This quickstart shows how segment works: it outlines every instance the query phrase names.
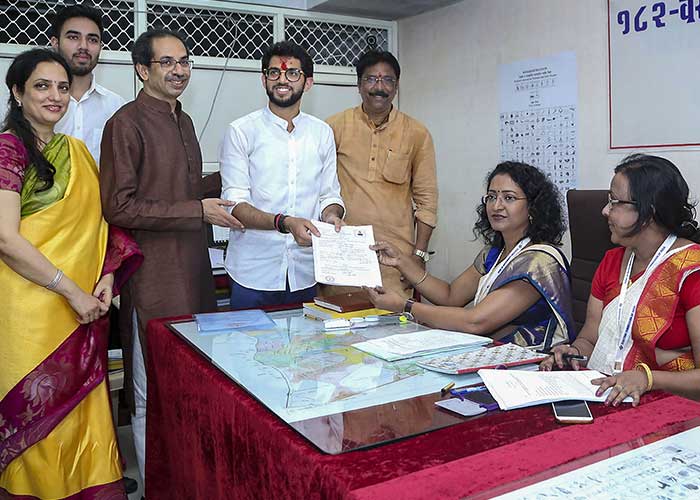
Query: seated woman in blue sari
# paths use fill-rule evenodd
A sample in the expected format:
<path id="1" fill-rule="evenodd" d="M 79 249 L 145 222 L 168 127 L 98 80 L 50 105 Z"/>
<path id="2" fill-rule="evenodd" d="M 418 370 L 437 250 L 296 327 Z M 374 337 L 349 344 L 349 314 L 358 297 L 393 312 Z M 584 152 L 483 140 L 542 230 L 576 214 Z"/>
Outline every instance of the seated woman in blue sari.
<path id="1" fill-rule="evenodd" d="M 410 312 L 416 320 L 432 327 L 488 336 L 498 341 L 548 348 L 557 343 L 572 341 L 575 335 L 572 322 L 570 280 L 567 260 L 558 248 L 565 229 L 559 195 L 555 187 L 541 171 L 529 165 L 516 162 L 505 162 L 498 165 L 487 177 L 487 192 L 477 210 L 479 218 L 474 227 L 474 234 L 481 237 L 486 245 L 467 269 L 451 283 L 435 278 L 388 242 L 378 242 L 371 247 L 379 256 L 380 263 L 397 268 L 431 304 L 413 302 L 380 287 L 367 290 L 376 307 L 397 312 Z M 472 307 L 464 307 L 472 301 Z"/>

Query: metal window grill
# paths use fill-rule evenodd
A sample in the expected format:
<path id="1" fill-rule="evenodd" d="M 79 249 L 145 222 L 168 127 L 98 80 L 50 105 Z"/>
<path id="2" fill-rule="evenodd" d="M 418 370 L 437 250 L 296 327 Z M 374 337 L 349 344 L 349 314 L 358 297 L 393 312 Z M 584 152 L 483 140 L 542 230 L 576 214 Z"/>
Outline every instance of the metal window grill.
<path id="1" fill-rule="evenodd" d="M 307 48 L 315 64 L 334 66 L 353 66 L 361 54 L 372 48 L 388 50 L 389 40 L 389 33 L 387 29 L 373 27 L 291 17 L 285 17 L 285 38 Z"/>
<path id="2" fill-rule="evenodd" d="M 36 46 L 45 46 L 49 44 L 50 37 L 52 16 L 59 7 L 76 2 L 58 0 L 50 1 L 4 0 L 0 5 L 0 43 Z M 92 3 L 103 12 L 103 18 L 105 29 L 104 42 L 106 50 L 123 51 L 129 50 L 133 41 L 134 29 L 134 10 L 133 1 L 121 0 L 101 0 Z"/>
<path id="3" fill-rule="evenodd" d="M 201 56 L 259 60 L 265 47 L 273 43 L 274 37 L 274 16 L 219 10 L 205 9 L 158 4 L 149 6 L 148 19 L 148 27 L 163 27 L 176 30 L 186 34 L 191 45 L 192 55 Z"/>

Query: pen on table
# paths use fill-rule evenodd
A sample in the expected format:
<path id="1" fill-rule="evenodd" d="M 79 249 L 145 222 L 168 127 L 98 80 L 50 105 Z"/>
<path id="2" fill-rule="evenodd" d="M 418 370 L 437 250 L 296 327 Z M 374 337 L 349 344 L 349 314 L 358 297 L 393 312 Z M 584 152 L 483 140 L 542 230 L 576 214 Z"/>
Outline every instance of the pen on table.
<path id="1" fill-rule="evenodd" d="M 453 381 L 451 382 L 449 382 L 446 386 L 441 389 L 441 396 L 445 396 L 450 390 L 451 389 L 455 386 L 455 382 Z"/>
<path id="2" fill-rule="evenodd" d="M 479 392 L 487 390 L 484 385 L 479 385 L 481 386 L 452 389 L 449 391 L 452 396 L 458 397 L 462 401 L 465 399 L 463 395 L 475 392 Z"/>
<path id="3" fill-rule="evenodd" d="M 565 354 L 563 354 L 562 357 L 563 359 L 567 360 L 588 361 L 588 357 L 583 355 Z M 536 350 L 537 353 L 545 354 L 550 355 L 554 355 L 553 351 L 547 350 Z"/>

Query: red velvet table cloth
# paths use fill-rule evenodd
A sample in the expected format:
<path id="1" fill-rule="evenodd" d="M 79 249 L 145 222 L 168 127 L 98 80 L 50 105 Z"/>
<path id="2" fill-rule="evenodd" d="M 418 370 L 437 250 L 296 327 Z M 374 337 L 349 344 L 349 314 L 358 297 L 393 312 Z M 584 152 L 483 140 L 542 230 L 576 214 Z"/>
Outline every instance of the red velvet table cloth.
<path id="1" fill-rule="evenodd" d="M 700 416 L 700 404 L 661 393 L 645 394 L 638 409 L 627 405 L 618 409 L 597 405 L 590 406 L 596 419 L 592 425 L 566 426 L 556 423 L 548 405 L 492 414 L 454 426 L 378 447 L 335 455 L 324 454 L 233 382 L 167 327 L 164 321 L 152 321 L 148 328 L 148 386 L 146 492 L 148 499 L 310 499 L 463 498 L 651 433 L 665 426 Z"/>

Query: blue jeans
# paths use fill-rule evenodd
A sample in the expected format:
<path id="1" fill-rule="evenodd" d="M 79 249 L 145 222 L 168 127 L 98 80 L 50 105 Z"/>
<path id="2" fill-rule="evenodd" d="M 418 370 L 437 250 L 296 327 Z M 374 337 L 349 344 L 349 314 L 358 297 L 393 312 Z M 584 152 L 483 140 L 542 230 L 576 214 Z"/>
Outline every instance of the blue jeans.
<path id="1" fill-rule="evenodd" d="M 317 293 L 317 289 L 316 285 L 309 288 L 300 290 L 293 292 L 289 291 L 289 282 L 286 283 L 286 290 L 280 291 L 264 291 L 247 288 L 230 279 L 231 291 L 230 305 L 232 309 L 242 309 L 257 308 L 263 306 L 295 304 L 300 304 L 303 302 L 312 302 Z"/>

